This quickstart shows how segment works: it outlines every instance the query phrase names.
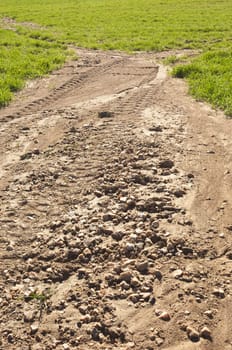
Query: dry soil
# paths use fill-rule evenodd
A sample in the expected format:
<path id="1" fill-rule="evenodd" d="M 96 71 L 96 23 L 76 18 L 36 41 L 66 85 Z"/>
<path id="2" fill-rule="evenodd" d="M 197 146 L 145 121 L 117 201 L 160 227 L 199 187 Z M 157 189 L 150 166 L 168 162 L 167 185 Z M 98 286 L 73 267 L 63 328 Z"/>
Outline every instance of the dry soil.
<path id="1" fill-rule="evenodd" d="M 110 53 L 78 49 L 79 60 L 68 63 L 49 77 L 29 83 L 10 106 L 0 111 L 0 194 L 1 198 L 0 207 L 0 349 L 35 350 L 63 349 L 174 350 L 232 350 L 231 260 L 232 210 L 232 122 L 222 114 L 188 96 L 186 84 L 169 76 L 154 54 L 138 54 L 132 56 L 115 52 Z"/>

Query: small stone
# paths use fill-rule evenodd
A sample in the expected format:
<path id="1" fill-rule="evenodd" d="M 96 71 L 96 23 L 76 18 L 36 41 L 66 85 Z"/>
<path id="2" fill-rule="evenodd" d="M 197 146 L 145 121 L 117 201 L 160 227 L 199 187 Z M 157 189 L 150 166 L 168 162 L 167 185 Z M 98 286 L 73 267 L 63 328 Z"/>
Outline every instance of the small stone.
<path id="1" fill-rule="evenodd" d="M 228 251 L 230 252 L 227 252 L 226 257 L 230 260 L 232 260 L 232 251 Z"/>
<path id="2" fill-rule="evenodd" d="M 152 230 L 157 230 L 159 227 L 159 222 L 158 221 L 154 221 L 150 224 L 152 225 L 150 226 Z"/>
<path id="3" fill-rule="evenodd" d="M 129 253 L 135 250 L 135 245 L 132 243 L 127 243 L 125 247 L 125 252 L 128 253 Z"/>
<path id="4" fill-rule="evenodd" d="M 164 342 L 164 339 L 160 338 L 161 337 L 156 337 L 155 341 L 156 341 L 157 346 L 161 346 Z"/>
<path id="5" fill-rule="evenodd" d="M 33 311 L 25 311 L 24 314 L 24 322 L 33 322 L 35 318 L 35 312 Z"/>
<path id="6" fill-rule="evenodd" d="M 36 323 L 33 323 L 30 328 L 31 328 L 31 334 L 35 334 L 38 330 L 39 329 L 39 325 L 36 321 Z"/>
<path id="7" fill-rule="evenodd" d="M 159 125 L 157 126 L 153 126 L 149 128 L 149 132 L 150 131 L 162 132 L 163 130 L 161 126 Z"/>
<path id="8" fill-rule="evenodd" d="M 200 332 L 200 336 L 205 339 L 211 339 L 211 332 L 209 328 L 205 326 L 205 328 L 204 326 Z"/>
<path id="9" fill-rule="evenodd" d="M 159 318 L 160 319 L 164 321 L 170 321 L 171 318 L 169 313 L 165 311 L 162 311 L 164 312 L 160 312 L 162 313 L 158 316 Z"/>
<path id="10" fill-rule="evenodd" d="M 160 281 L 161 281 L 163 276 L 161 272 L 162 271 L 156 270 L 154 272 L 154 276 Z"/>
<path id="11" fill-rule="evenodd" d="M 149 292 L 145 292 L 147 293 L 141 293 L 141 299 L 143 299 L 143 301 L 148 302 L 149 301 L 151 297 L 151 293 Z"/>
<path id="12" fill-rule="evenodd" d="M 135 265 L 137 270 L 142 274 L 146 274 L 148 271 L 148 263 L 147 261 L 143 261 L 143 262 L 136 263 L 136 265 Z"/>
<path id="13" fill-rule="evenodd" d="M 198 342 L 200 340 L 200 336 L 198 331 L 197 331 L 192 327 L 188 327 L 186 328 L 187 334 L 189 338 L 192 342 Z"/>
<path id="14" fill-rule="evenodd" d="M 139 294 L 134 293 L 136 294 L 132 294 L 129 296 L 129 300 L 133 302 L 133 303 L 137 303 L 138 302 L 140 298 Z"/>
<path id="15" fill-rule="evenodd" d="M 92 253 L 90 249 L 89 248 L 85 248 L 83 252 L 84 255 L 87 256 L 91 256 Z"/>
<path id="16" fill-rule="evenodd" d="M 115 215 L 111 213 L 105 213 L 102 218 L 104 222 L 111 221 L 114 219 Z"/>
<path id="17" fill-rule="evenodd" d="M 81 317 L 80 321 L 84 323 L 90 323 L 92 318 L 91 319 L 91 315 L 89 314 L 84 315 L 83 317 Z"/>
<path id="18" fill-rule="evenodd" d="M 129 290 L 130 289 L 130 285 L 125 281 L 122 281 L 120 284 L 121 288 L 124 290 Z"/>
<path id="19" fill-rule="evenodd" d="M 113 236 L 111 237 L 117 241 L 123 240 L 122 239 L 124 235 L 124 233 L 120 231 L 115 231 L 117 232 L 113 232 L 111 236 Z"/>
<path id="20" fill-rule="evenodd" d="M 135 343 L 133 342 L 127 342 L 127 346 L 128 348 L 132 348 L 135 347 Z"/>
<path id="21" fill-rule="evenodd" d="M 189 247 L 183 246 L 181 249 L 184 255 L 189 255 L 193 254 L 193 249 Z"/>
<path id="22" fill-rule="evenodd" d="M 98 117 L 101 118 L 110 118 L 114 116 L 114 113 L 109 111 L 100 111 L 102 112 L 98 112 Z"/>
<path id="23" fill-rule="evenodd" d="M 86 305 L 81 305 L 79 308 L 79 310 L 82 315 L 86 315 L 86 314 L 88 310 L 88 306 Z"/>
<path id="24" fill-rule="evenodd" d="M 140 282 L 136 277 L 133 277 L 131 280 L 131 281 L 130 285 L 135 288 L 140 286 L 141 283 Z"/>
<path id="25" fill-rule="evenodd" d="M 77 258 L 80 253 L 80 250 L 79 249 L 71 248 L 73 249 L 69 249 L 67 252 L 67 256 L 68 260 L 73 260 Z"/>
<path id="26" fill-rule="evenodd" d="M 221 299 L 225 298 L 225 293 L 223 289 L 221 288 L 216 289 L 218 288 L 214 289 L 214 290 L 212 294 L 219 298 L 221 298 Z"/>
<path id="27" fill-rule="evenodd" d="M 119 279 L 122 281 L 124 281 L 128 283 L 130 283 L 130 282 L 132 278 L 132 273 L 128 270 L 123 271 L 119 276 Z"/>
<path id="28" fill-rule="evenodd" d="M 205 315 L 211 319 L 213 318 L 213 314 L 212 310 L 208 310 L 204 312 Z"/>
<path id="29" fill-rule="evenodd" d="M 162 161 L 159 163 L 159 167 L 165 169 L 170 169 L 174 166 L 174 162 L 171 160 L 169 159 L 167 160 Z"/>
<path id="30" fill-rule="evenodd" d="M 96 327 L 95 326 L 92 330 L 91 335 L 92 335 L 92 339 L 96 341 L 100 341 L 100 330 Z"/>
<path id="31" fill-rule="evenodd" d="M 183 272 L 181 269 L 175 269 L 177 270 L 173 271 L 172 276 L 177 279 L 179 279 L 181 276 L 182 278 Z"/>
<path id="32" fill-rule="evenodd" d="M 183 196 L 187 193 L 183 190 L 176 190 L 174 193 L 174 195 L 178 198 L 184 197 Z"/>
<path id="33" fill-rule="evenodd" d="M 7 340 L 9 343 L 14 343 L 14 336 L 10 333 L 9 335 L 8 333 Z"/>

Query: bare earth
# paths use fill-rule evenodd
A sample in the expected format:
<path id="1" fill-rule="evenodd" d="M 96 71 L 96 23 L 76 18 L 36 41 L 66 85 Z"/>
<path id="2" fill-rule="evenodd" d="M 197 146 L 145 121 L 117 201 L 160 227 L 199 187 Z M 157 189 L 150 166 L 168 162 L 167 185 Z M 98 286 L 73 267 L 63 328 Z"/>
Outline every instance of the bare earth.
<path id="1" fill-rule="evenodd" d="M 232 291 L 231 286 L 232 236 L 232 121 L 205 105 L 188 97 L 186 83 L 170 78 L 163 66 L 157 65 L 155 54 L 128 55 L 119 53 L 78 50 L 80 60 L 69 63 L 49 77 L 29 84 L 9 107 L 0 111 L 0 194 L 1 198 L 0 235 L 0 349 L 34 350 L 65 349 L 125 349 L 206 350 L 232 350 Z"/>

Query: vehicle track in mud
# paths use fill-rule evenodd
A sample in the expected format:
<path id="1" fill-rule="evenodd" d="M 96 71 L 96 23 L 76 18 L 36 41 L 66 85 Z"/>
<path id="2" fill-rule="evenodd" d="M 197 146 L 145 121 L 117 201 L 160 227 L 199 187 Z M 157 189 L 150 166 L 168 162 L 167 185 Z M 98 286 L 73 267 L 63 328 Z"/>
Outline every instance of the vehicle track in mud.
<path id="1" fill-rule="evenodd" d="M 1 222 L 0 245 L 0 276 L 1 302 L 0 349 L 137 349 L 228 350 L 232 349 L 230 316 L 231 308 L 231 220 L 230 138 L 231 123 L 220 114 L 188 97 L 184 83 L 169 77 L 162 66 L 157 64 L 154 54 L 131 55 L 84 50 L 78 49 L 79 60 L 68 64 L 61 70 L 25 89 L 11 105 L 0 112 L 0 146 L 4 151 L 0 157 Z"/>

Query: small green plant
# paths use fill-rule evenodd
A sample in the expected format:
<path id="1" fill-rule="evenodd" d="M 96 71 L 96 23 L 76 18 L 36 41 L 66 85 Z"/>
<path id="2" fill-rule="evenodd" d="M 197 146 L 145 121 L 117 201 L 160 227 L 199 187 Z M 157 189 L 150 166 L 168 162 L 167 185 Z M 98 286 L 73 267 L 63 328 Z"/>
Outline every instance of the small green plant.
<path id="1" fill-rule="evenodd" d="M 165 59 L 164 59 L 163 63 L 167 65 L 175 64 L 175 63 L 179 61 L 179 58 L 175 55 L 170 55 L 172 56 L 169 56 Z"/>
<path id="2" fill-rule="evenodd" d="M 36 300 L 43 303 L 48 299 L 48 296 L 42 293 L 40 294 L 36 292 L 34 292 L 30 293 L 26 298 L 26 301 L 35 300 Z"/>
<path id="3" fill-rule="evenodd" d="M 45 310 L 48 306 L 47 302 L 50 297 L 51 297 L 51 293 L 50 289 L 46 289 L 42 292 L 39 292 L 35 291 L 30 293 L 29 295 L 23 297 L 26 302 L 34 301 L 38 302 L 39 314 L 39 320 L 41 320 L 42 316 L 43 310 Z"/>

